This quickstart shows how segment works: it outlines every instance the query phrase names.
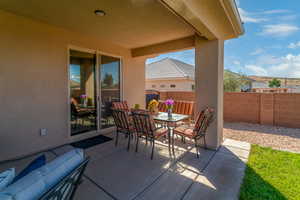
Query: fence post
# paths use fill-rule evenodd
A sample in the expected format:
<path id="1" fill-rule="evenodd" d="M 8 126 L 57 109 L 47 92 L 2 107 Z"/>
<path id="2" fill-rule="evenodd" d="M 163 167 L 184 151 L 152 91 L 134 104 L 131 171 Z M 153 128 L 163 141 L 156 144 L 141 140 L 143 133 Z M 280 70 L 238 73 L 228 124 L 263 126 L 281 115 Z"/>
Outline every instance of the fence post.
<path id="1" fill-rule="evenodd" d="M 274 94 L 272 93 L 261 93 L 260 96 L 260 124 L 273 125 L 274 125 Z"/>

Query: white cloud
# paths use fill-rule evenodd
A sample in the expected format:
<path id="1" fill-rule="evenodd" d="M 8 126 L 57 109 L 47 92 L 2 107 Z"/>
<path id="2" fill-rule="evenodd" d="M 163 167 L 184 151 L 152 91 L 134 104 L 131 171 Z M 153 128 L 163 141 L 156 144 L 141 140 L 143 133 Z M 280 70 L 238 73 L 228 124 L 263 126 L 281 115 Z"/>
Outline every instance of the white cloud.
<path id="1" fill-rule="evenodd" d="M 281 63 L 281 59 L 280 57 L 272 56 L 274 55 L 265 54 L 264 55 L 258 56 L 256 60 L 256 64 L 260 65 L 265 66 L 273 65 Z"/>
<path id="2" fill-rule="evenodd" d="M 255 49 L 252 53 L 251 51 L 250 55 L 258 55 L 263 53 L 264 51 L 264 49 L 262 48 L 259 48 Z"/>
<path id="3" fill-rule="evenodd" d="M 268 74 L 267 70 L 260 66 L 254 65 L 245 65 L 245 68 L 250 71 L 250 74 L 253 75 L 263 76 L 267 76 Z"/>
<path id="4" fill-rule="evenodd" d="M 243 67 L 249 72 L 246 74 L 262 76 L 285 77 L 296 78 L 300 78 L 300 54 L 296 55 L 291 54 L 287 54 L 287 55 L 281 57 L 277 57 L 269 55 L 265 55 L 257 59 L 254 64 L 248 64 Z"/>
<path id="5" fill-rule="evenodd" d="M 291 54 L 287 54 L 287 55 L 281 58 L 281 63 L 276 65 L 272 65 L 269 69 L 270 73 L 275 76 L 286 77 L 299 78 L 300 76 L 300 54 L 296 55 Z"/>
<path id="6" fill-rule="evenodd" d="M 261 17 L 255 15 L 255 14 L 248 12 L 241 8 L 238 8 L 239 12 L 243 22 L 248 23 L 259 23 L 264 21 L 268 21 L 268 19 Z"/>
<path id="7" fill-rule="evenodd" d="M 260 23 L 268 21 L 273 21 L 274 19 L 274 17 L 278 17 L 278 20 L 283 21 L 289 21 L 293 20 L 297 18 L 297 15 L 292 14 L 290 10 L 280 9 L 269 10 L 254 12 L 250 12 L 243 9 L 239 6 L 239 2 L 237 3 L 239 12 L 243 22 L 248 23 Z"/>
<path id="8" fill-rule="evenodd" d="M 240 65 L 241 64 L 240 61 L 236 60 L 234 60 L 233 63 L 235 65 Z"/>
<path id="9" fill-rule="evenodd" d="M 275 10 L 270 10 L 264 11 L 261 13 L 268 14 L 279 14 L 292 12 L 290 10 L 282 9 L 273 9 Z"/>
<path id="10" fill-rule="evenodd" d="M 299 27 L 294 25 L 286 24 L 276 24 L 274 25 L 267 25 L 263 26 L 263 29 L 261 33 L 259 34 L 267 36 L 283 37 L 288 36 L 298 31 L 299 31 Z"/>
<path id="11" fill-rule="evenodd" d="M 300 41 L 296 42 L 295 43 L 293 42 L 288 45 L 288 48 L 295 49 L 295 48 L 299 48 L 300 46 Z"/>

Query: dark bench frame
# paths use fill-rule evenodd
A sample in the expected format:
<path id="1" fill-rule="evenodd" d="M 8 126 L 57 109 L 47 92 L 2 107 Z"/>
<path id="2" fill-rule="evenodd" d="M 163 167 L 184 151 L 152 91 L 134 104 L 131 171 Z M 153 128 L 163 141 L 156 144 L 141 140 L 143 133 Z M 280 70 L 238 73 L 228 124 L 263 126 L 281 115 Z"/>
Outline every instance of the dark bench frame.
<path id="1" fill-rule="evenodd" d="M 39 200 L 70 200 L 74 197 L 76 190 L 78 186 L 81 182 L 82 176 L 89 161 L 89 158 L 86 158 L 83 162 L 65 177 L 58 183 L 54 186 L 47 192 L 41 197 L 40 196 Z"/>

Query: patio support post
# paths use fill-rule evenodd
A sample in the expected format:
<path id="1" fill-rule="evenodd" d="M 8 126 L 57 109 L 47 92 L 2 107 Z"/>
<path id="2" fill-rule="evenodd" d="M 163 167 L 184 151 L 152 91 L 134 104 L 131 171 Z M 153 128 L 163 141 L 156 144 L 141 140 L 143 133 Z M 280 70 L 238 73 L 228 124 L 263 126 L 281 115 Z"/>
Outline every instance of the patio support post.
<path id="1" fill-rule="evenodd" d="M 221 144 L 223 140 L 223 75 L 224 71 L 223 67 L 224 47 L 224 40 L 211 40 L 213 41 L 205 40 L 200 37 L 196 36 L 195 41 L 195 87 L 196 115 L 203 109 L 207 106 L 209 106 L 215 109 L 215 114 L 213 124 L 212 122 L 209 128 L 208 128 L 206 137 L 207 147 L 211 149 L 217 149 Z"/>

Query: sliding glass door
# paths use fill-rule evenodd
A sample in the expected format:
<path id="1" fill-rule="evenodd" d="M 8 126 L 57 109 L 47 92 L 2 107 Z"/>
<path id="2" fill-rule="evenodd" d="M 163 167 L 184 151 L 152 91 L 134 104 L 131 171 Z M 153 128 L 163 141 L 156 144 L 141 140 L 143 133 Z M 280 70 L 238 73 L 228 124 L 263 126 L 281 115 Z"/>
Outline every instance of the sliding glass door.
<path id="1" fill-rule="evenodd" d="M 107 128 L 115 125 L 114 124 L 111 111 L 112 103 L 112 102 L 116 102 L 120 101 L 121 97 L 120 71 L 120 59 L 118 58 L 102 55 L 99 56 L 100 64 L 100 82 L 101 104 L 101 118 L 100 120 L 101 128 Z"/>
<path id="2" fill-rule="evenodd" d="M 96 54 L 94 54 L 72 50 L 70 50 L 69 80 L 70 98 L 70 103 L 71 135 L 75 135 L 88 132 L 93 131 L 98 129 L 97 122 L 97 97 L 96 90 L 97 86 L 96 77 Z"/>
<path id="3" fill-rule="evenodd" d="M 74 50 L 70 50 L 69 67 L 69 86 L 70 96 L 69 98 L 70 110 L 69 114 L 70 118 L 70 131 L 72 136 L 93 131 L 96 131 L 114 126 L 114 121 L 113 121 L 111 108 L 112 106 L 112 102 L 116 102 L 121 100 L 121 90 L 120 65 L 121 63 L 119 58 L 102 55 L 98 55 L 98 62 L 96 59 L 97 57 L 95 53 L 90 53 Z M 95 66 L 97 62 L 99 65 Z"/>

